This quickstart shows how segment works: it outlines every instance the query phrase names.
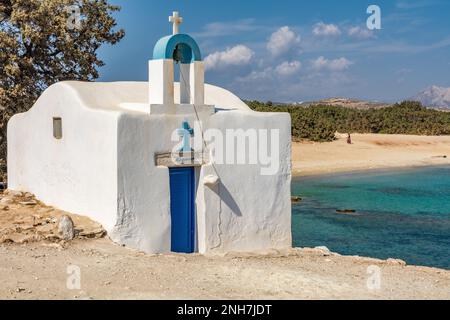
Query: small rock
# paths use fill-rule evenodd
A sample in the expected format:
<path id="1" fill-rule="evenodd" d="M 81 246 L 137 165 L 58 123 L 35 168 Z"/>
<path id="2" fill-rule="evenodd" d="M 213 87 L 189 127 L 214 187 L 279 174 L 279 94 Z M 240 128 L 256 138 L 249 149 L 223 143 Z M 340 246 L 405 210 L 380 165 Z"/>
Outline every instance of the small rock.
<path id="1" fill-rule="evenodd" d="M 4 235 L 0 237 L 0 244 L 7 243 L 13 243 L 13 242 L 8 236 Z"/>
<path id="2" fill-rule="evenodd" d="M 37 205 L 37 201 L 33 200 L 29 200 L 31 201 L 27 201 L 19 202 L 19 204 L 26 206 L 33 206 Z"/>
<path id="3" fill-rule="evenodd" d="M 5 189 L 4 194 L 5 194 L 15 197 L 21 197 L 23 196 L 23 192 L 14 190 L 8 190 L 10 189 L 6 190 Z"/>
<path id="4" fill-rule="evenodd" d="M 35 221 L 35 218 L 32 216 L 25 216 L 23 217 L 19 216 L 15 218 L 14 221 L 15 224 L 25 224 L 34 225 Z"/>
<path id="5" fill-rule="evenodd" d="M 6 236 L 3 238 L 2 238 L 0 242 L 5 242 L 3 243 L 11 242 L 19 244 L 29 243 L 31 242 L 35 242 L 38 237 L 34 235 L 26 235 L 18 233 L 14 233 Z"/>
<path id="6" fill-rule="evenodd" d="M 60 235 L 61 235 L 63 239 L 68 241 L 73 239 L 75 235 L 74 228 L 74 224 L 72 220 L 69 216 L 65 215 L 63 215 L 59 220 L 58 227 L 58 231 Z"/>
<path id="7" fill-rule="evenodd" d="M 313 248 L 322 252 L 320 253 L 323 253 L 324 256 L 330 256 L 331 254 L 330 250 L 325 246 L 320 246 Z"/>
<path id="8" fill-rule="evenodd" d="M 386 260 L 387 263 L 391 265 L 406 266 L 406 262 L 402 260 L 398 259 L 394 259 L 390 258 Z"/>
<path id="9" fill-rule="evenodd" d="M 8 211 L 9 210 L 9 206 L 5 204 L 0 204 L 0 210 L 4 211 Z"/>
<path id="10" fill-rule="evenodd" d="M 33 229 L 35 227 L 32 225 L 28 224 L 24 224 L 19 227 L 20 229 L 20 231 L 28 231 Z"/>
<path id="11" fill-rule="evenodd" d="M 106 235 L 106 231 L 101 227 L 96 228 L 91 230 L 78 230 L 77 232 L 79 237 L 84 238 L 91 238 L 89 239 L 96 238 L 102 238 Z"/>
<path id="12" fill-rule="evenodd" d="M 54 226 L 51 224 L 44 224 L 46 225 L 37 226 L 36 229 L 37 233 L 42 235 L 52 233 Z"/>
<path id="13" fill-rule="evenodd" d="M 49 234 L 48 234 L 44 236 L 45 239 L 52 242 L 57 242 L 61 239 L 61 235 Z M 62 247 L 58 244 L 60 243 L 54 243 L 54 247 L 59 249 L 60 248 Z"/>
<path id="14" fill-rule="evenodd" d="M 0 200 L 0 204 L 6 205 L 14 203 L 13 199 L 12 199 L 8 197 L 5 197 Z"/>
<path id="15" fill-rule="evenodd" d="M 56 218 L 46 217 L 43 222 L 42 224 L 53 224 L 58 222 L 58 220 Z"/>

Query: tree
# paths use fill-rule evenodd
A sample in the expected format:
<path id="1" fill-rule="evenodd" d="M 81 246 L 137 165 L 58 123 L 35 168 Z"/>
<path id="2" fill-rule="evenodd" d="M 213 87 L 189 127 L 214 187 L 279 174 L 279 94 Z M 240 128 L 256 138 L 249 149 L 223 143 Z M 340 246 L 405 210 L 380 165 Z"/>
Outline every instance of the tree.
<path id="1" fill-rule="evenodd" d="M 112 15 L 113 12 L 120 10 L 120 7 L 108 4 L 107 0 L 0 0 L 0 156 L 3 174 L 6 163 L 6 136 L 7 122 L 14 113 L 27 111 L 43 91 L 50 85 L 56 82 L 66 80 L 74 80 L 91 81 L 98 78 L 98 67 L 105 65 L 97 56 L 97 51 L 102 44 L 115 44 L 125 35 L 123 30 L 115 31 L 116 22 Z"/>

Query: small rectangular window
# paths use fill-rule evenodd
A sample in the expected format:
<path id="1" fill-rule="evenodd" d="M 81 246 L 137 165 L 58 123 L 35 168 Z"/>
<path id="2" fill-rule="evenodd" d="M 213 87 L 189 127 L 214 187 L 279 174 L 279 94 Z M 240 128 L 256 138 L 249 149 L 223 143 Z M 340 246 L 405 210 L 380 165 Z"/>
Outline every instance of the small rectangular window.
<path id="1" fill-rule="evenodd" d="M 53 120 L 53 135 L 55 139 L 62 139 L 62 119 L 59 117 L 54 117 Z"/>

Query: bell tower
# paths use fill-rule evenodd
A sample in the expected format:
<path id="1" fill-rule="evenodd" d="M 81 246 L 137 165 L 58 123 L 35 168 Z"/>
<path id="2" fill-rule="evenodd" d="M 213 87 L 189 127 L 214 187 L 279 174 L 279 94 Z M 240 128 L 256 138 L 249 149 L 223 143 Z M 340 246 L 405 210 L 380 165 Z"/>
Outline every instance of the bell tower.
<path id="1" fill-rule="evenodd" d="M 189 106 L 196 108 L 196 111 L 203 111 L 207 110 L 212 113 L 214 109 L 212 106 L 205 106 L 204 85 L 204 64 L 202 60 L 200 50 L 195 40 L 188 35 L 179 33 L 179 26 L 183 20 L 179 15 L 177 11 L 168 20 L 173 23 L 173 34 L 162 38 L 156 43 L 153 53 L 153 59 L 149 61 L 149 93 L 150 113 L 171 113 L 174 111 L 177 113 L 189 113 Z M 174 75 L 174 63 L 179 64 L 180 74 L 180 104 L 175 104 Z"/>

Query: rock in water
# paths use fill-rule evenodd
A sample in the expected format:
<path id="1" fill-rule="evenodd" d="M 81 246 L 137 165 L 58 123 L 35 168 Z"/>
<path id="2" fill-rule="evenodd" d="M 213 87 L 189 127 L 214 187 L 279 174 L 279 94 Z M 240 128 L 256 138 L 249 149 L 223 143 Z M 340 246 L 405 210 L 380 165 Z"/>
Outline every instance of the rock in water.
<path id="1" fill-rule="evenodd" d="M 68 216 L 67 215 L 63 215 L 59 220 L 58 226 L 58 230 L 59 234 L 63 237 L 61 238 L 68 241 L 73 240 L 75 235 L 74 226 L 73 220 Z"/>
<path id="2" fill-rule="evenodd" d="M 350 209 L 346 209 L 342 210 L 336 210 L 337 213 L 356 213 L 356 210 Z"/>

